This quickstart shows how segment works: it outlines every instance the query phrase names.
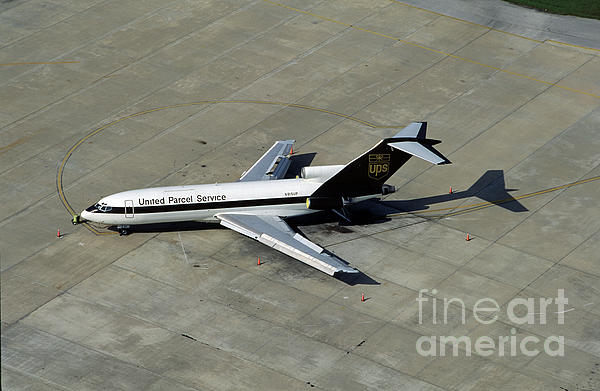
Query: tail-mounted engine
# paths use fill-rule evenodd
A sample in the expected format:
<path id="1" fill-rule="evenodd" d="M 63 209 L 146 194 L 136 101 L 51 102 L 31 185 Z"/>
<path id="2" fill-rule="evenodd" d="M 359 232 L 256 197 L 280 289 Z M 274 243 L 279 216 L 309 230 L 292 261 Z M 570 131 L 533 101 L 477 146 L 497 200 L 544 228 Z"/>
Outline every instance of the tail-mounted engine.
<path id="1" fill-rule="evenodd" d="M 342 197 L 309 197 L 306 201 L 306 205 L 308 209 L 321 210 L 325 210 L 338 209 L 344 207 L 344 201 Z"/>
<path id="2" fill-rule="evenodd" d="M 316 179 L 325 180 L 331 177 L 336 174 L 346 166 L 342 165 L 326 165 L 324 166 L 306 166 L 301 169 L 301 177 L 304 179 Z"/>

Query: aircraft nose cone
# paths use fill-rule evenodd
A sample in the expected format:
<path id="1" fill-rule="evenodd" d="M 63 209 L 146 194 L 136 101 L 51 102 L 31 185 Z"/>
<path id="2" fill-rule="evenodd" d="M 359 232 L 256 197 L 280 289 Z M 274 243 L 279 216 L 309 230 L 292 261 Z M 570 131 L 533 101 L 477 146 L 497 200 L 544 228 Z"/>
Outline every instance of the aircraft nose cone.
<path id="1" fill-rule="evenodd" d="M 82 211 L 80 215 L 82 220 L 90 220 L 92 213 L 89 212 L 84 210 L 85 211 Z"/>

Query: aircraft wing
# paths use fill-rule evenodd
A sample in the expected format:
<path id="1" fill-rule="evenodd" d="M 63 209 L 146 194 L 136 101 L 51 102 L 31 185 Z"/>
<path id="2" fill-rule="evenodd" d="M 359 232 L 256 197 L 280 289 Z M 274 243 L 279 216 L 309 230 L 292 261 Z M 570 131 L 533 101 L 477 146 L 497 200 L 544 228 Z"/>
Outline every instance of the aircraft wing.
<path id="1" fill-rule="evenodd" d="M 283 141 L 277 141 L 254 165 L 243 174 L 239 181 L 253 181 L 279 179 L 284 177 L 290 165 L 289 155 L 293 144 L 296 140 L 287 140 Z"/>
<path id="2" fill-rule="evenodd" d="M 217 214 L 216 216 L 220 221 L 221 225 L 236 231 L 256 240 L 285 254 L 297 259 L 323 272 L 333 276 L 337 272 L 350 273 L 358 273 L 358 270 L 351 267 L 345 262 L 333 255 L 325 253 L 323 248 L 315 244 L 291 229 L 287 223 L 281 218 L 277 216 L 267 216 L 236 214 Z"/>

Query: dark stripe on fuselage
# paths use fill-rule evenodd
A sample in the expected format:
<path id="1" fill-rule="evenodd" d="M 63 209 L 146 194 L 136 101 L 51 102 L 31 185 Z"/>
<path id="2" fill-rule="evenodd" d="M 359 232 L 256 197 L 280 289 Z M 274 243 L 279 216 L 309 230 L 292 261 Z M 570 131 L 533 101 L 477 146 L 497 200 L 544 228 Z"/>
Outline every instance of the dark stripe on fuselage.
<path id="1" fill-rule="evenodd" d="M 171 212 L 216 209 L 239 208 L 243 207 L 262 206 L 290 204 L 305 204 L 307 196 L 297 197 L 275 198 L 247 200 L 229 201 L 198 203 L 162 205 L 142 206 L 134 206 L 134 214 L 160 213 Z M 125 208 L 112 206 L 111 212 L 106 212 L 94 211 L 94 213 L 103 214 L 125 214 Z"/>

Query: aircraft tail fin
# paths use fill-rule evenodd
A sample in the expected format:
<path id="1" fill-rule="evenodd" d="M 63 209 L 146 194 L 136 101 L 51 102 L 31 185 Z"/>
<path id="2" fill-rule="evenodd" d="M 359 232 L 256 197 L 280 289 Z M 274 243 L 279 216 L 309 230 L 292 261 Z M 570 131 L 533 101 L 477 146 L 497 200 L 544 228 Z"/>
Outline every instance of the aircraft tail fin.
<path id="1" fill-rule="evenodd" d="M 447 164 L 451 162 L 432 146 L 441 142 L 440 141 L 426 138 L 427 122 L 413 122 L 392 137 L 382 140 L 371 149 L 349 163 L 341 170 L 329 179 L 315 192 L 313 196 L 324 197 L 338 196 L 349 197 L 355 197 L 364 195 L 381 194 L 384 182 L 411 158 L 415 156 L 435 164 Z"/>
<path id="2" fill-rule="evenodd" d="M 441 141 L 426 138 L 427 122 L 414 122 L 399 132 L 387 143 L 389 146 L 437 165 L 446 164 L 450 164 L 451 162 L 432 146 L 441 142 Z M 397 139 L 399 141 L 392 141 Z"/>

